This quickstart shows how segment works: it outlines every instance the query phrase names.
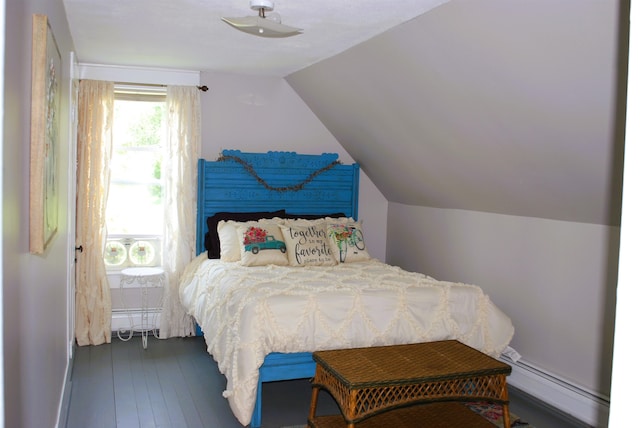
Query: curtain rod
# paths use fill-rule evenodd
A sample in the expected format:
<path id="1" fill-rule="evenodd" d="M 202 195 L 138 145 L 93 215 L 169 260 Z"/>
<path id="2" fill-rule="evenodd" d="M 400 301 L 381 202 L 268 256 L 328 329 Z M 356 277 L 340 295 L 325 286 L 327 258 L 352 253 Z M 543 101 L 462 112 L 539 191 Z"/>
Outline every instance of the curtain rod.
<path id="1" fill-rule="evenodd" d="M 157 87 L 161 87 L 165 88 L 168 86 L 165 84 L 156 84 L 144 83 L 122 82 L 114 82 L 115 85 L 121 85 L 140 86 Z M 209 88 L 205 85 L 197 85 L 196 87 L 203 92 L 207 92 Z"/>

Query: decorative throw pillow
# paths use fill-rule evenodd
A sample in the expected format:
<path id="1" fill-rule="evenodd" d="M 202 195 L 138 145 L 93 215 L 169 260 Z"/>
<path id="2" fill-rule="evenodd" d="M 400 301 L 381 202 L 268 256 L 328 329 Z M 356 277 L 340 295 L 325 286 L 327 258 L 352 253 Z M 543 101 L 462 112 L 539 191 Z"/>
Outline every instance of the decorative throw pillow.
<path id="1" fill-rule="evenodd" d="M 219 237 L 220 253 L 219 257 L 222 261 L 231 262 L 239 261 L 241 257 L 240 246 L 237 233 L 237 227 L 241 222 L 230 220 L 223 220 L 218 222 L 217 231 L 218 239 Z"/>
<path id="2" fill-rule="evenodd" d="M 337 262 L 343 263 L 363 261 L 368 260 L 371 258 L 366 249 L 362 229 L 361 222 L 350 219 L 338 219 L 341 221 L 335 221 L 335 219 L 328 219 L 327 226 L 327 234 L 332 252 Z"/>
<path id="3" fill-rule="evenodd" d="M 232 220 L 237 222 L 254 221 L 276 217 L 283 217 L 285 214 L 285 209 L 267 212 L 219 212 L 207 218 L 208 233 L 205 236 L 205 247 L 207 250 L 209 259 L 220 259 L 220 243 L 218 235 L 216 232 L 218 223 L 223 220 Z"/>
<path id="4" fill-rule="evenodd" d="M 317 266 L 336 265 L 336 260 L 332 254 L 329 242 L 327 238 L 326 221 L 325 219 L 311 221 L 305 220 L 286 221 L 280 226 L 287 248 L 288 260 L 289 266 Z"/>
<path id="5" fill-rule="evenodd" d="M 236 227 L 237 237 L 240 248 L 240 264 L 247 266 L 259 266 L 272 264 L 277 265 L 287 265 L 288 263 L 286 242 L 285 244 L 279 225 L 282 220 L 276 219 L 266 220 L 239 223 Z"/>

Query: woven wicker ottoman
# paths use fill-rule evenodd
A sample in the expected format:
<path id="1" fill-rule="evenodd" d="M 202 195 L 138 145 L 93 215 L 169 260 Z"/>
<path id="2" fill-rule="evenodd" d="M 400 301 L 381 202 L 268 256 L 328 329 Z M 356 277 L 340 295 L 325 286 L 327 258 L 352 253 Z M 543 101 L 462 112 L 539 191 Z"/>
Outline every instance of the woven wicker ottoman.
<path id="1" fill-rule="evenodd" d="M 510 426 L 508 406 L 508 395 L 506 378 L 511 372 L 510 366 L 457 341 L 450 340 L 425 343 L 313 352 L 313 357 L 317 364 L 315 376 L 312 383 L 312 394 L 308 422 L 309 426 L 319 428 L 339 426 L 353 428 L 388 426 L 399 427 L 420 427 L 427 419 L 430 426 L 438 426 L 439 421 L 454 426 L 492 426 L 487 421 L 454 401 L 486 401 L 503 404 L 504 427 Z M 320 389 L 328 391 L 336 401 L 343 415 L 315 417 L 317 401 Z M 413 406 L 430 402 L 436 404 Z"/>
<path id="2" fill-rule="evenodd" d="M 496 428 L 493 424 L 476 414 L 460 403 L 452 402 L 437 402 L 430 404 L 414 405 L 379 414 L 375 417 L 366 419 L 356 425 L 360 428 L 450 428 L 454 427 L 475 428 Z M 345 419 L 340 415 L 331 415 L 329 416 L 319 416 L 308 425 L 314 428 L 345 428 Z"/>

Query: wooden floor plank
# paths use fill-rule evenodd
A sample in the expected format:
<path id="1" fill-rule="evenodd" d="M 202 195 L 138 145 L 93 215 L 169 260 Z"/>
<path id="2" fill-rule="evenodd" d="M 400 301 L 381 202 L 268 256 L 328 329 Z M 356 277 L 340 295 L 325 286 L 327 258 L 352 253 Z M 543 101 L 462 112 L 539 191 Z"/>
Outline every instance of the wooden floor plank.
<path id="1" fill-rule="evenodd" d="M 106 345 L 82 347 L 84 351 L 82 356 L 75 356 L 81 358 L 80 363 L 74 365 L 74 371 L 72 375 L 72 387 L 70 409 L 68 421 L 68 426 L 75 427 L 116 428 L 114 395 L 113 374 L 111 359 L 111 345 Z"/>
<path id="2" fill-rule="evenodd" d="M 113 359 L 113 378 L 114 388 L 116 392 L 115 397 L 116 421 L 119 428 L 129 427 L 134 428 L 139 428 L 139 422 L 136 402 L 137 398 L 133 382 L 133 378 L 135 374 L 132 364 L 135 356 L 130 355 L 134 345 L 130 340 L 123 346 L 113 347 L 112 357 Z"/>
<path id="3" fill-rule="evenodd" d="M 191 416 L 183 414 L 183 409 L 181 405 L 181 389 L 179 384 L 175 385 L 178 380 L 178 375 L 175 374 L 176 370 L 175 360 L 173 356 L 173 352 L 162 344 L 159 347 L 155 342 L 150 340 L 150 346 L 155 346 L 153 351 L 156 358 L 146 361 L 152 361 L 155 369 L 159 384 L 159 391 L 162 395 L 167 411 L 168 420 L 162 422 L 157 426 L 163 426 L 179 428 L 185 428 L 189 427 L 188 420 Z M 176 348 L 174 352 L 180 352 L 180 348 Z"/>
<path id="4" fill-rule="evenodd" d="M 202 428 L 243 428 L 231 412 L 228 402 L 222 395 L 226 387 L 226 378 L 219 372 L 217 364 L 208 353 L 202 337 L 159 340 L 150 337 L 146 351 L 142 347 L 140 337 L 135 337 L 126 343 L 114 338 L 111 344 L 75 348 L 71 380 L 72 389 L 66 428 Z M 308 380 L 265 383 L 263 391 L 263 428 L 280 428 L 284 426 L 305 424 L 309 408 L 311 389 Z M 571 420 L 521 393 L 511 392 L 511 410 L 536 427 L 555 428 L 585 428 L 584 424 Z M 334 414 L 337 408 L 330 395 L 320 395 L 318 414 Z"/>
<path id="5" fill-rule="evenodd" d="M 140 428 L 154 428 L 156 425 L 150 394 L 151 390 L 147 381 L 145 367 L 147 365 L 146 358 L 153 355 L 152 353 L 147 353 L 140 342 L 137 346 L 132 346 L 129 350 L 129 359 L 131 366 L 133 387 L 138 418 Z"/>
<path id="6" fill-rule="evenodd" d="M 89 391 L 91 386 L 90 383 L 93 378 L 91 371 L 90 356 L 90 352 L 77 352 L 75 358 L 71 376 L 72 381 L 71 386 L 72 390 L 70 398 L 69 409 L 67 417 L 67 426 L 82 426 L 87 423 L 86 416 L 83 410 L 88 406 L 93 399 L 93 394 L 83 393 L 85 391 Z"/>
<path id="7" fill-rule="evenodd" d="M 186 347 L 179 347 L 179 352 L 168 353 L 173 358 L 167 363 L 175 367 L 171 370 L 168 370 L 169 377 L 178 397 L 178 402 L 184 414 L 188 426 L 198 428 L 208 426 L 207 421 L 202 420 L 196 406 L 196 397 L 192 394 L 192 390 L 190 384 L 194 379 L 185 375 L 184 366 L 181 362 L 188 360 L 191 353 Z"/>
<path id="8" fill-rule="evenodd" d="M 184 341 L 186 352 L 185 357 L 178 360 L 180 370 L 189 388 L 193 403 L 198 413 L 200 419 L 205 426 L 221 426 L 222 422 L 218 415 L 222 412 L 222 417 L 228 419 L 228 415 L 225 414 L 225 407 L 229 413 L 230 411 L 229 407 L 225 400 L 216 400 L 216 395 L 218 395 L 221 387 L 219 383 L 211 380 L 217 379 L 219 373 L 217 365 L 213 359 L 208 356 L 202 346 L 194 346 L 196 343 L 192 341 Z M 221 401 L 223 405 L 216 408 L 213 401 Z"/>
<path id="9" fill-rule="evenodd" d="M 156 427 L 170 427 L 171 418 L 168 412 L 169 411 L 162 392 L 162 388 L 154 359 L 159 357 L 155 353 L 155 348 L 150 352 L 151 356 L 148 355 L 143 366 L 143 370 L 146 383 L 148 390 L 150 404 L 154 422 Z"/>

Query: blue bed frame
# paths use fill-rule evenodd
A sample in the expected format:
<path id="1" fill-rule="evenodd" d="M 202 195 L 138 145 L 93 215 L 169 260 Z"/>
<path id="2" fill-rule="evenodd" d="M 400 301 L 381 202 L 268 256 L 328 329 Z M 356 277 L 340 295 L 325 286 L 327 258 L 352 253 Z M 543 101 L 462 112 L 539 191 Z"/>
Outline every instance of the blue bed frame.
<path id="1" fill-rule="evenodd" d="M 338 155 L 327 153 L 319 155 L 298 154 L 294 152 L 247 153 L 235 150 L 224 150 L 217 161 L 198 160 L 197 240 L 196 245 L 198 255 L 205 250 L 204 235 L 208 231 L 206 219 L 218 212 L 258 212 L 284 209 L 291 214 L 324 214 L 341 213 L 357 219 L 358 213 L 359 167 L 357 163 L 345 165 L 338 162 Z M 267 355 L 260 369 L 256 401 L 250 427 L 260 427 L 262 410 L 262 382 L 297 379 L 314 377 L 315 365 L 310 353 L 272 353 Z"/>

